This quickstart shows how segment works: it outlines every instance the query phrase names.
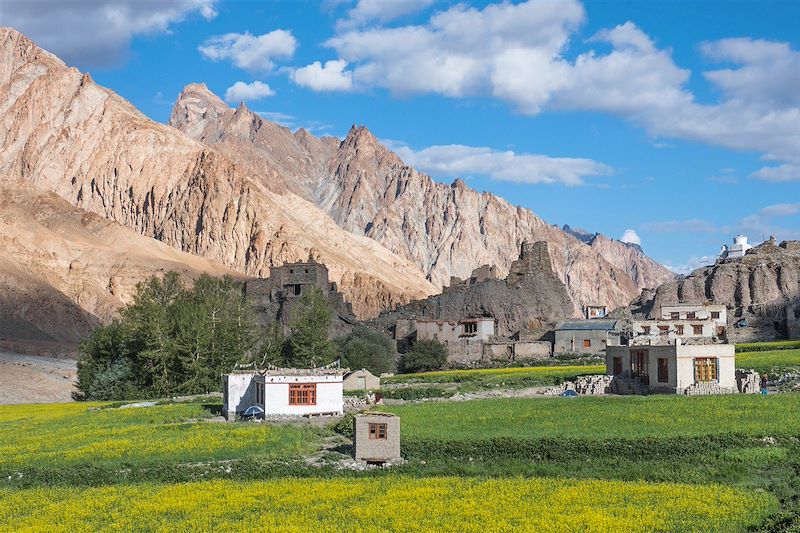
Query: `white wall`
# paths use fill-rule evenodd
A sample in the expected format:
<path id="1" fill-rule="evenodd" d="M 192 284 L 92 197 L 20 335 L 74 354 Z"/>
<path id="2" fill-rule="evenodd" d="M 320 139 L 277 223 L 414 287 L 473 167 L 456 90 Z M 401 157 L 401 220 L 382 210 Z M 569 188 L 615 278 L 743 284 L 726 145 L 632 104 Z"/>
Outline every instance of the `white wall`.
<path id="1" fill-rule="evenodd" d="M 256 404 L 255 397 L 255 388 L 254 383 L 252 383 L 255 373 L 233 373 L 225 376 L 225 382 L 224 384 L 226 392 L 223 403 L 223 411 L 229 419 L 235 417 L 235 413 L 241 413 L 249 407 Z"/>
<path id="2" fill-rule="evenodd" d="M 265 396 L 264 408 L 266 415 L 299 415 L 329 413 L 343 413 L 343 382 L 342 375 L 268 376 L 260 376 L 256 379 L 264 384 Z M 289 385 L 295 383 L 316 383 L 316 405 L 289 405 Z"/>
<path id="3" fill-rule="evenodd" d="M 665 344 L 674 343 L 675 338 L 682 339 L 698 339 L 703 338 L 710 339 L 716 336 L 716 322 L 708 320 L 670 320 L 665 319 L 661 320 L 644 320 L 632 322 L 633 337 L 632 344 Z M 702 334 L 694 334 L 694 325 L 702 325 Z M 662 334 L 658 326 L 667 326 L 668 330 L 667 334 Z M 650 334 L 643 333 L 645 326 L 650 328 Z M 678 333 L 678 326 L 683 326 L 683 333 Z"/>
<path id="4" fill-rule="evenodd" d="M 678 320 L 687 320 L 687 313 L 694 312 L 697 320 L 712 320 L 719 325 L 723 326 L 727 324 L 727 307 L 724 305 L 664 305 L 661 309 L 661 319 L 670 319 L 673 312 L 679 314 Z M 711 319 L 711 312 L 719 312 L 719 319 Z"/>

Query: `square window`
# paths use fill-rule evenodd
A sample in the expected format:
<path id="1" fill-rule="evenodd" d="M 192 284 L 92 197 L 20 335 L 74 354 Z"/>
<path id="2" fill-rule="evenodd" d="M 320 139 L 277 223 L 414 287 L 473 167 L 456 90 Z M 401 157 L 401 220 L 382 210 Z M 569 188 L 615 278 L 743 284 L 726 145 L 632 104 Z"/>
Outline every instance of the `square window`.
<path id="1" fill-rule="evenodd" d="M 712 311 L 711 314 L 711 318 L 714 319 L 719 319 L 720 317 L 720 312 L 718 311 Z"/>
<path id="2" fill-rule="evenodd" d="M 369 423 L 369 439 L 380 440 L 387 440 L 387 424 L 383 423 Z"/>
<path id="3" fill-rule="evenodd" d="M 674 320 L 676 320 L 680 318 L 680 316 L 679 312 L 671 312 L 670 314 L 670 318 Z"/>
<path id="4" fill-rule="evenodd" d="M 306 384 L 299 384 L 289 384 L 289 405 L 316 405 L 316 383 Z"/>
<path id="5" fill-rule="evenodd" d="M 651 330 L 650 326 L 642 326 L 642 330 L 643 334 L 649 335 L 651 331 Z"/>
<path id="6" fill-rule="evenodd" d="M 667 335 L 669 331 L 669 326 L 667 325 L 661 325 L 659 326 L 658 327 L 660 336 L 661 335 Z"/>
<path id="7" fill-rule="evenodd" d="M 694 312 L 687 312 L 687 316 L 686 314 L 688 320 L 691 320 L 696 318 L 696 313 Z"/>
<path id="8" fill-rule="evenodd" d="M 583 348 L 590 348 L 591 346 L 591 340 L 589 339 L 584 339 L 583 342 Z"/>
<path id="9" fill-rule="evenodd" d="M 697 358 L 694 360 L 695 382 L 709 382 L 717 380 L 717 366 L 718 361 L 717 358 Z"/>
<path id="10" fill-rule="evenodd" d="M 702 335 L 703 333 L 703 326 L 701 325 L 694 325 L 692 326 L 693 330 L 693 334 L 696 335 Z"/>

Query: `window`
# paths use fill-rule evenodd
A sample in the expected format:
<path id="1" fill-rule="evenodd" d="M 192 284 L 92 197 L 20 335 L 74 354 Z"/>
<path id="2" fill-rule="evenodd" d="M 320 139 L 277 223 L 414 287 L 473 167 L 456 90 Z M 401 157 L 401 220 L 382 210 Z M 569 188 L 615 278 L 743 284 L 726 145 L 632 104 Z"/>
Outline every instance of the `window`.
<path id="1" fill-rule="evenodd" d="M 647 375 L 647 355 L 645 351 L 641 351 L 631 353 L 631 370 L 634 375 L 643 376 Z"/>
<path id="2" fill-rule="evenodd" d="M 296 296 L 301 294 L 301 285 L 297 284 L 298 285 L 294 285 L 294 295 L 296 295 Z"/>
<path id="3" fill-rule="evenodd" d="M 679 312 L 671 312 L 670 314 L 670 318 L 674 320 L 676 320 L 680 318 L 680 316 Z"/>
<path id="4" fill-rule="evenodd" d="M 696 318 L 696 313 L 694 312 L 687 312 L 687 320 L 691 320 Z"/>
<path id="5" fill-rule="evenodd" d="M 659 334 L 663 336 L 668 334 L 669 330 L 669 326 L 667 325 L 659 325 L 658 327 L 659 331 Z"/>
<path id="6" fill-rule="evenodd" d="M 622 374 L 622 358 L 620 357 L 614 357 L 613 360 L 613 375 L 618 375 Z"/>
<path id="7" fill-rule="evenodd" d="M 684 325 L 680 324 L 682 325 L 676 325 L 676 334 L 679 335 L 683 335 L 684 333 Z"/>
<path id="8" fill-rule="evenodd" d="M 696 335 L 702 335 L 703 333 L 703 326 L 701 325 L 694 325 L 692 326 L 693 330 L 693 334 Z"/>
<path id="9" fill-rule="evenodd" d="M 708 382 L 717 380 L 717 358 L 696 358 L 694 361 L 694 366 L 695 382 Z"/>
<path id="10" fill-rule="evenodd" d="M 589 339 L 584 339 L 583 342 L 583 348 L 591 348 L 591 340 Z"/>
<path id="11" fill-rule="evenodd" d="M 387 423 L 369 423 L 369 439 L 386 440 L 387 438 Z"/>
<path id="12" fill-rule="evenodd" d="M 316 383 L 310 384 L 289 384 L 289 405 L 316 405 Z"/>
<path id="13" fill-rule="evenodd" d="M 305 273 L 308 274 L 309 272 L 309 270 L 307 269 L 305 269 Z"/>
<path id="14" fill-rule="evenodd" d="M 289 270 L 290 274 L 293 274 L 294 270 L 293 272 L 293 269 L 291 269 Z"/>
<path id="15" fill-rule="evenodd" d="M 468 323 L 464 323 L 464 333 L 467 334 L 476 334 L 477 332 L 477 323 L 475 322 L 466 322 Z"/>
<path id="16" fill-rule="evenodd" d="M 651 330 L 650 326 L 642 326 L 642 330 L 643 334 L 649 335 L 651 331 Z"/>
<path id="17" fill-rule="evenodd" d="M 712 311 L 711 314 L 711 318 L 714 319 L 719 319 L 720 317 L 720 312 L 718 311 Z"/>
<path id="18" fill-rule="evenodd" d="M 668 359 L 664 358 L 658 358 L 657 361 L 658 364 L 657 375 L 658 382 L 663 383 L 667 383 L 669 380 L 669 372 Z"/>

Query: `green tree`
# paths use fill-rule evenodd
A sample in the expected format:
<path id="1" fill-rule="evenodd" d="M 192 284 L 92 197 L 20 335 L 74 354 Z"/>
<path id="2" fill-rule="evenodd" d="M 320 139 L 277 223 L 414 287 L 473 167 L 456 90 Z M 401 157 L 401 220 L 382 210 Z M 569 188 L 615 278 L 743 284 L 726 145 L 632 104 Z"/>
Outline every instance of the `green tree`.
<path id="1" fill-rule="evenodd" d="M 259 333 L 253 308 L 243 295 L 241 284 L 227 277 L 220 279 L 202 275 L 190 289 L 185 287 L 176 273 L 170 273 L 161 278 L 154 277 L 138 285 L 132 304 L 121 313 L 121 319 L 107 326 L 98 328 L 82 343 L 79 364 L 78 397 L 89 399 L 126 399 L 134 397 L 163 397 L 178 394 L 202 393 L 221 389 L 222 375 L 251 353 Z"/>
<path id="2" fill-rule="evenodd" d="M 287 343 L 286 364 L 295 367 L 313 367 L 327 364 L 335 360 L 337 353 L 336 345 L 330 341 L 327 336 L 332 317 L 332 311 L 322 291 L 315 287 L 309 287 L 304 292 L 291 311 L 291 318 L 289 326 L 290 333 Z"/>
<path id="3" fill-rule="evenodd" d="M 259 347 L 258 356 L 254 361 L 261 367 L 265 367 L 269 365 L 281 366 L 286 364 L 285 355 L 286 346 L 287 342 L 283 332 L 283 328 L 279 321 L 272 321 L 265 329 L 264 334 Z"/>
<path id="4" fill-rule="evenodd" d="M 447 352 L 445 346 L 437 340 L 420 340 L 415 342 L 410 351 L 403 355 L 402 362 L 402 370 L 407 373 L 422 372 L 441 370 L 447 362 Z"/>
<path id="5" fill-rule="evenodd" d="M 394 371 L 397 354 L 394 343 L 386 336 L 367 327 L 358 326 L 349 335 L 339 338 L 336 342 L 341 353 L 342 365 L 354 370 L 365 368 L 374 374 L 379 375 L 384 372 Z"/>

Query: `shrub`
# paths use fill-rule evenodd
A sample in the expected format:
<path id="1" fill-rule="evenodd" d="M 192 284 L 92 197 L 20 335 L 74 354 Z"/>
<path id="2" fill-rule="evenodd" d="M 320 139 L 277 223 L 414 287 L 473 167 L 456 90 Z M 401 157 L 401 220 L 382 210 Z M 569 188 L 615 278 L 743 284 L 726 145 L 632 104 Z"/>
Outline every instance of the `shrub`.
<path id="1" fill-rule="evenodd" d="M 341 352 L 342 365 L 355 370 L 364 368 L 376 375 L 386 372 L 394 372 L 397 355 L 393 342 L 383 334 L 363 326 L 358 326 L 348 336 L 338 338 L 336 342 Z"/>
<path id="2" fill-rule="evenodd" d="M 403 356 L 402 361 L 402 370 L 407 373 L 426 372 L 440 370 L 444 367 L 447 362 L 447 351 L 443 344 L 435 340 L 419 340 L 414 345 L 410 351 Z"/>

